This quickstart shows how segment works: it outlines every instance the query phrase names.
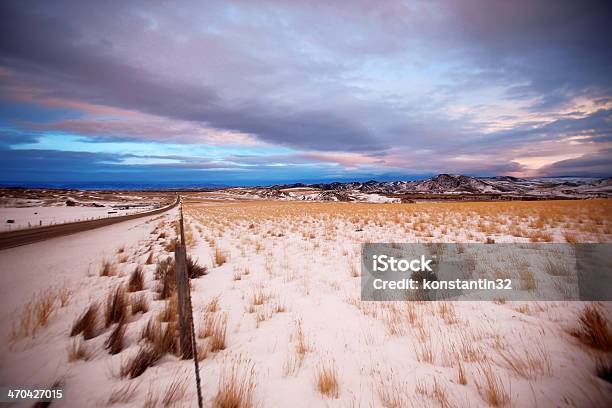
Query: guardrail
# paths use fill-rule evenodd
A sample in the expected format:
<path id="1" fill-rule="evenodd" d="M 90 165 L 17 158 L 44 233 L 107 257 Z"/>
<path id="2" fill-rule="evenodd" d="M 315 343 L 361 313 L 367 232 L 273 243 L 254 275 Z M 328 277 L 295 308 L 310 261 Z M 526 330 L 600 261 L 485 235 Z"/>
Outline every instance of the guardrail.
<path id="1" fill-rule="evenodd" d="M 66 235 L 72 234 L 110 225 L 121 222 L 162 213 L 176 207 L 180 201 L 178 195 L 176 201 L 171 205 L 154 210 L 135 214 L 92 220 L 79 221 L 19 230 L 3 232 L 0 233 L 0 250 L 28 244 Z"/>

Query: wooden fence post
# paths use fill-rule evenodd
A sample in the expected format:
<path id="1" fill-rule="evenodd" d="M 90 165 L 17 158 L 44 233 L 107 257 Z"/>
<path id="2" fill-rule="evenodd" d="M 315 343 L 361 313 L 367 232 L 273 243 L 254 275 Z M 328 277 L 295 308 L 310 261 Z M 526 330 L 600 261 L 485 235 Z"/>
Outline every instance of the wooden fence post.
<path id="1" fill-rule="evenodd" d="M 191 334 L 191 325 L 188 298 L 189 282 L 187 278 L 186 251 L 185 247 L 182 243 L 177 243 L 175 250 L 176 278 L 177 283 L 179 318 L 180 342 L 180 348 L 182 359 L 193 358 L 193 352 Z"/>

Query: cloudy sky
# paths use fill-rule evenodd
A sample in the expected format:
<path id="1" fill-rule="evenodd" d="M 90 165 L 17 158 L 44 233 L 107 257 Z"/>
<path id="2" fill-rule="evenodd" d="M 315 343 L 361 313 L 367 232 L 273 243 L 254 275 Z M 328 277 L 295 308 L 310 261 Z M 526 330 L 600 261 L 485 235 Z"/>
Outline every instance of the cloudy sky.
<path id="1" fill-rule="evenodd" d="M 0 183 L 40 183 L 107 182 L 145 183 L 260 184 L 294 181 L 419 178 L 442 172 L 482 175 L 547 176 L 560 175 L 612 176 L 612 3 L 608 1 L 400 0 L 216 1 L 1 1 L 0 7 Z"/>

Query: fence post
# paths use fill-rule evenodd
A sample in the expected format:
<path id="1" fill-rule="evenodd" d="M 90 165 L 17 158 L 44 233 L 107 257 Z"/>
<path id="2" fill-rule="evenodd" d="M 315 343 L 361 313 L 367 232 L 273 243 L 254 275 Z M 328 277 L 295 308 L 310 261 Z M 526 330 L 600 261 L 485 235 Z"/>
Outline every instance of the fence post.
<path id="1" fill-rule="evenodd" d="M 187 278 L 186 261 L 186 251 L 185 246 L 181 243 L 177 243 L 175 250 L 176 278 L 177 283 L 179 318 L 180 340 L 180 348 L 182 359 L 192 358 L 193 352 L 191 334 L 191 323 L 189 318 L 188 301 L 187 295 L 189 282 Z"/>

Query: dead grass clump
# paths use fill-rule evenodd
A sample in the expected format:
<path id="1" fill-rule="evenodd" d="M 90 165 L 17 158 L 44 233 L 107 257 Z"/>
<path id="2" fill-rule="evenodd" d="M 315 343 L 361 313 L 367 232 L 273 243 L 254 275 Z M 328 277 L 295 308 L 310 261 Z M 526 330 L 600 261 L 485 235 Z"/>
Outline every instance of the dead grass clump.
<path id="1" fill-rule="evenodd" d="M 157 317 L 163 322 L 172 322 L 177 320 L 178 316 L 178 295 L 176 292 L 166 301 L 165 306 L 161 313 Z"/>
<path id="2" fill-rule="evenodd" d="M 519 270 L 519 276 L 521 280 L 520 282 L 520 286 L 522 290 L 526 290 L 531 292 L 537 290 L 537 283 L 534 276 L 533 272 L 526 267 L 524 267 Z"/>
<path id="3" fill-rule="evenodd" d="M 128 302 L 127 295 L 123 286 L 124 285 L 120 285 L 108 293 L 105 304 L 104 316 L 105 318 L 105 327 L 109 327 L 113 323 L 118 323 L 126 319 Z"/>
<path id="4" fill-rule="evenodd" d="M 165 251 L 173 253 L 175 252 L 176 248 L 178 242 L 177 239 L 172 239 L 172 240 L 166 243 L 164 247 Z"/>
<path id="5" fill-rule="evenodd" d="M 161 331 L 161 322 L 157 319 L 151 318 L 147 323 L 142 329 L 140 335 L 140 339 L 148 341 L 153 343 L 157 331 Z"/>
<path id="6" fill-rule="evenodd" d="M 131 311 L 133 315 L 134 315 L 138 313 L 144 313 L 148 312 L 149 308 L 146 295 L 144 293 L 140 293 L 140 294 L 132 296 L 131 299 Z"/>
<path id="7" fill-rule="evenodd" d="M 465 369 L 461 361 L 457 359 L 457 364 L 458 376 L 457 380 L 459 384 L 464 385 L 468 384 L 467 383 L 467 379 Z"/>
<path id="8" fill-rule="evenodd" d="M 149 388 L 145 397 L 143 404 L 143 408 L 156 408 L 158 405 L 159 397 L 157 393 L 149 386 Z"/>
<path id="9" fill-rule="evenodd" d="M 439 383 L 434 376 L 433 384 L 430 385 L 424 382 L 418 381 L 416 385 L 416 392 L 419 394 L 424 395 L 428 397 L 437 402 L 438 406 L 442 408 L 449 408 L 455 406 L 450 403 L 448 395 L 446 389 Z"/>
<path id="10" fill-rule="evenodd" d="M 176 355 L 178 352 L 177 331 L 176 324 L 172 322 L 163 325 L 158 319 L 150 319 L 141 332 L 140 338 L 150 343 L 154 349 L 162 355 L 167 354 L 172 354 Z"/>
<path id="11" fill-rule="evenodd" d="M 114 264 L 107 260 L 103 260 L 102 263 L 99 275 L 104 277 L 115 276 L 117 273 L 116 269 Z"/>
<path id="12" fill-rule="evenodd" d="M 251 298 L 251 303 L 254 307 L 255 306 L 263 305 L 265 302 L 269 297 L 264 288 L 263 285 L 259 285 L 253 290 Z"/>
<path id="13" fill-rule="evenodd" d="M 33 318 L 32 333 L 30 334 L 34 335 L 37 331 L 39 329 L 47 325 L 49 318 L 54 310 L 55 306 L 56 294 L 51 291 L 47 291 L 40 295 L 36 300 L 32 301 L 32 309 L 34 320 Z"/>
<path id="14" fill-rule="evenodd" d="M 596 365 L 596 373 L 598 377 L 608 382 L 608 383 L 612 383 L 612 358 L 608 356 L 606 359 L 602 358 L 598 359 Z"/>
<path id="15" fill-rule="evenodd" d="M 504 386 L 504 382 L 494 372 L 490 364 L 481 364 L 478 371 L 480 375 L 480 380 L 476 380 L 476 385 L 479 393 L 485 402 L 494 407 L 502 407 L 508 405 L 510 401 L 510 395 Z"/>
<path id="16" fill-rule="evenodd" d="M 579 339 L 584 344 L 597 349 L 609 352 L 612 351 L 612 332 L 609 320 L 604 311 L 596 304 L 589 304 L 579 313 L 579 325 L 570 331 L 570 334 Z"/>
<path id="17" fill-rule="evenodd" d="M 548 275 L 553 276 L 569 276 L 571 273 L 567 265 L 555 261 L 550 259 L 548 259 L 544 266 L 544 270 Z"/>
<path id="18" fill-rule="evenodd" d="M 97 319 L 99 307 L 98 303 L 94 302 L 86 309 L 81 316 L 79 316 L 73 325 L 69 336 L 75 336 L 81 333 L 83 334 L 83 338 L 86 340 L 96 337 Z"/>
<path id="19" fill-rule="evenodd" d="M 155 273 L 155 278 L 161 282 L 158 286 L 157 291 L 159 295 L 159 299 L 161 300 L 169 298 L 176 290 L 176 276 L 175 263 L 173 258 L 169 257 L 164 260 L 158 262 Z"/>
<path id="20" fill-rule="evenodd" d="M 120 376 L 123 377 L 136 378 L 145 372 L 147 368 L 151 367 L 162 357 L 162 353 L 151 344 L 148 344 L 141 346 L 135 355 L 122 363 L 120 370 Z"/>
<path id="21" fill-rule="evenodd" d="M 541 376 L 552 374 L 552 367 L 549 353 L 545 347 L 541 342 L 530 342 L 529 348 L 525 347 L 521 352 L 517 351 L 512 345 L 504 349 L 496 348 L 497 352 L 507 367 L 517 375 L 526 379 L 535 379 Z"/>
<path id="22" fill-rule="evenodd" d="M 124 346 L 125 329 L 126 327 L 122 319 L 115 327 L 111 332 L 104 345 L 105 348 L 109 350 L 109 353 L 113 355 L 117 354 L 123 350 Z"/>
<path id="23" fill-rule="evenodd" d="M 134 270 L 130 276 L 128 283 L 128 292 L 135 292 L 140 291 L 144 289 L 144 274 L 143 270 L 141 266 L 137 266 Z"/>
<path id="24" fill-rule="evenodd" d="M 70 362 L 79 361 L 77 360 L 87 361 L 91 359 L 92 355 L 88 348 L 86 343 L 82 339 L 78 338 L 73 340 L 67 350 L 68 356 L 68 361 Z"/>
<path id="25" fill-rule="evenodd" d="M 72 292 L 69 288 L 65 287 L 63 287 L 58 290 L 57 295 L 58 300 L 59 299 L 60 303 L 60 307 L 64 307 L 68 305 Z"/>
<path id="26" fill-rule="evenodd" d="M 209 301 L 205 307 L 205 312 L 208 313 L 213 313 L 218 311 L 219 297 L 220 296 L 215 296 Z"/>
<path id="27" fill-rule="evenodd" d="M 132 401 L 136 393 L 139 383 L 131 382 L 114 389 L 111 393 L 107 401 L 107 405 L 122 404 L 126 404 Z"/>
<path id="28" fill-rule="evenodd" d="M 433 364 L 435 360 L 435 355 L 433 349 L 432 343 L 430 338 L 426 338 L 421 340 L 418 344 L 416 348 L 417 361 L 426 363 Z"/>
<path id="29" fill-rule="evenodd" d="M 255 406 L 254 393 L 256 386 L 256 377 L 254 365 L 249 359 L 239 357 L 224 361 L 219 377 L 218 390 L 212 402 L 213 408 L 251 408 Z"/>
<path id="30" fill-rule="evenodd" d="M 321 362 L 317 365 L 315 373 L 315 381 L 317 390 L 323 395 L 332 398 L 339 398 L 339 386 L 336 366 L 333 361 Z"/>
<path id="31" fill-rule="evenodd" d="M 215 247 L 214 256 L 214 263 L 217 267 L 221 266 L 225 263 L 227 262 L 227 255 L 219 249 L 220 248 Z"/>
<path id="32" fill-rule="evenodd" d="M 18 319 L 18 325 L 13 324 L 9 339 L 13 341 L 21 337 L 34 336 L 37 331 L 48 324 L 49 319 L 56 307 L 56 301 L 64 293 L 68 293 L 68 298 L 70 294 L 69 290 L 60 289 L 58 290 L 49 290 L 35 295 L 23 308 Z M 60 299 L 60 305 L 63 306 L 68 302 Z"/>
<path id="33" fill-rule="evenodd" d="M 189 256 L 188 255 L 186 261 L 187 265 L 187 269 L 189 277 L 190 278 L 192 279 L 200 277 L 205 275 L 209 272 L 208 271 L 206 266 L 202 266 L 200 265 Z"/>
<path id="34" fill-rule="evenodd" d="M 568 231 L 564 231 L 563 234 L 563 236 L 566 242 L 572 244 L 574 244 L 580 242 L 580 239 L 578 235 L 574 232 Z"/>
<path id="35" fill-rule="evenodd" d="M 163 395 L 162 403 L 164 407 L 168 407 L 173 406 L 184 398 L 188 381 L 188 379 L 183 376 L 179 376 L 178 374 L 175 374 L 171 382 L 166 389 Z"/>
<path id="36" fill-rule="evenodd" d="M 226 349 L 227 316 L 225 313 L 221 313 L 213 318 L 211 329 L 209 344 L 209 351 L 213 352 Z"/>
<path id="37" fill-rule="evenodd" d="M 303 331 L 301 319 L 296 320 L 296 353 L 302 356 L 310 350 L 310 348 L 305 338 L 304 331 Z"/>
<path id="38" fill-rule="evenodd" d="M 450 324 L 449 325 L 457 323 L 459 321 L 457 316 L 455 310 L 453 303 L 449 302 L 440 302 L 438 310 L 440 317 L 442 317 L 446 324 Z"/>

